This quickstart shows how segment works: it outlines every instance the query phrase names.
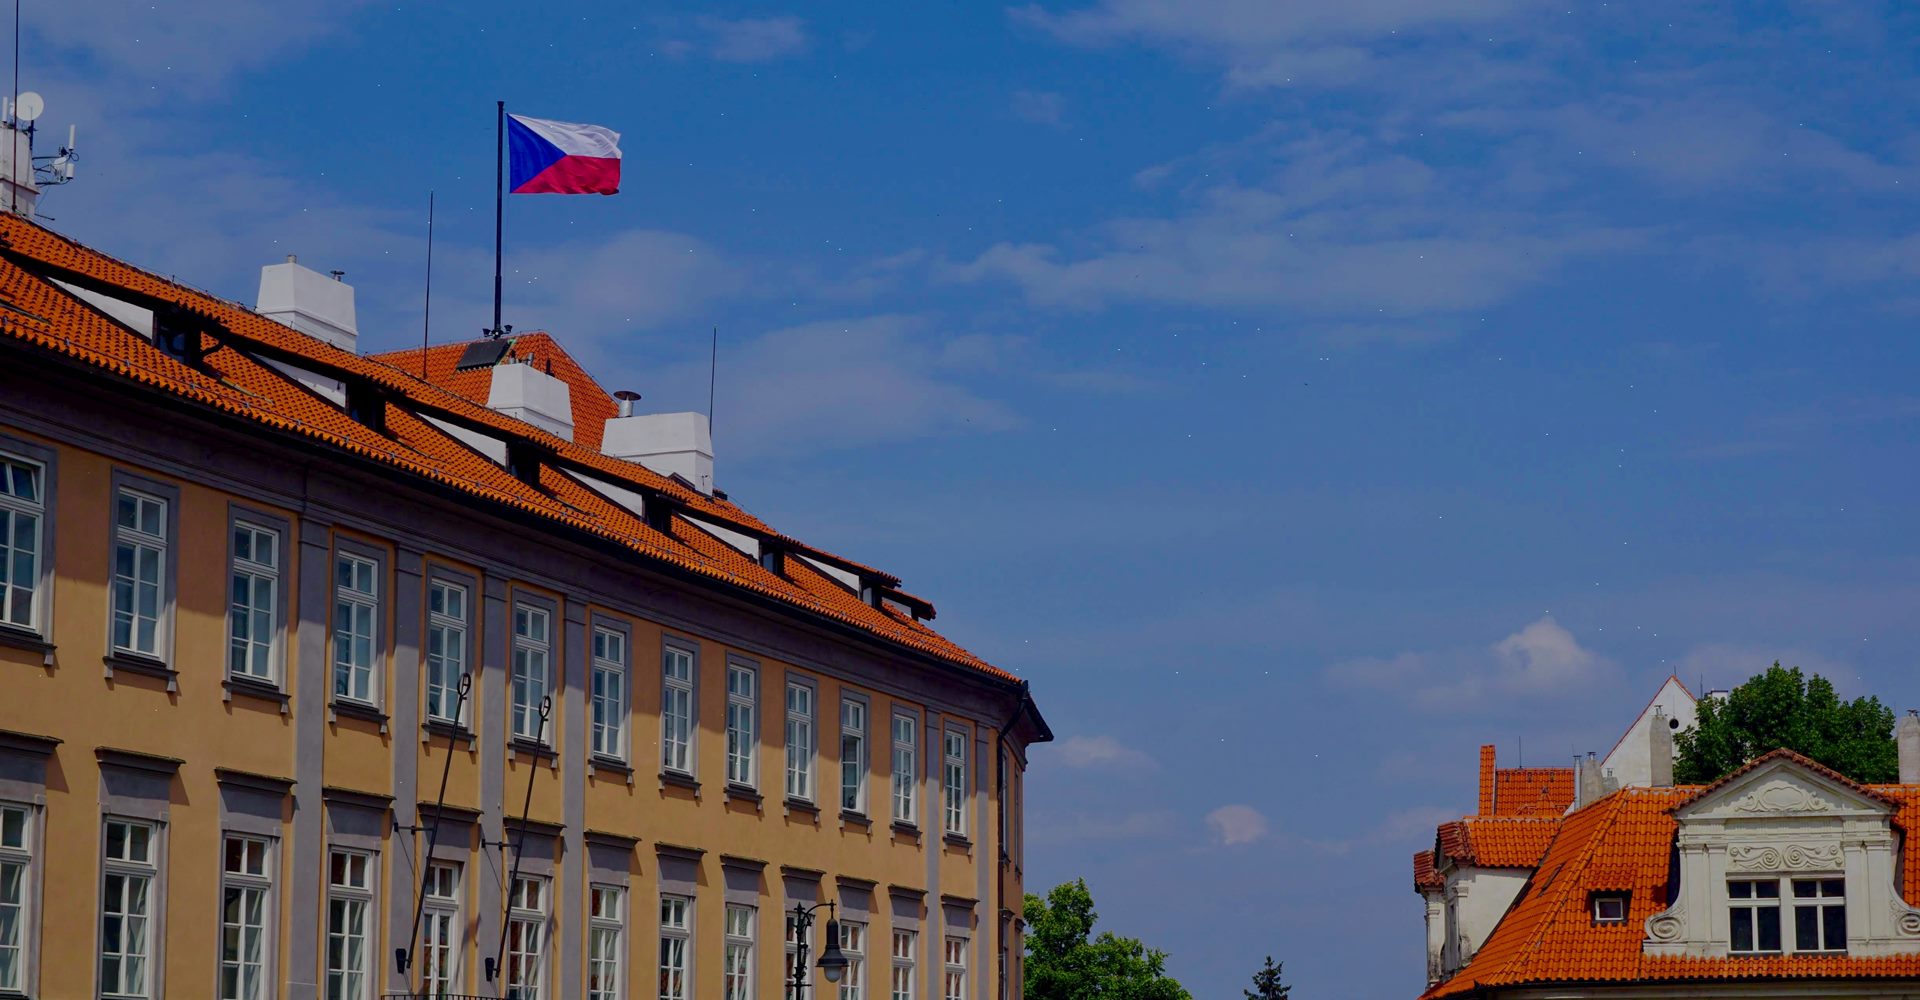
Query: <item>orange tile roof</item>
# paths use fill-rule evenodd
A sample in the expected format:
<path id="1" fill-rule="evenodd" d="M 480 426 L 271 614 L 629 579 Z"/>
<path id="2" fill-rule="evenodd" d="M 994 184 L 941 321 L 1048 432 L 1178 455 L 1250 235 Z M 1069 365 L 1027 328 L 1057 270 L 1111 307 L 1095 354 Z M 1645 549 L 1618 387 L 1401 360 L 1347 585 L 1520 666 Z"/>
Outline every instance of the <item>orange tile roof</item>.
<path id="1" fill-rule="evenodd" d="M 597 450 L 601 447 L 605 421 L 617 415 L 617 403 L 546 331 L 535 331 L 501 338 L 510 344 L 506 358 L 528 363 L 569 385 L 574 441 L 584 447 Z M 413 375 L 483 406 L 489 401 L 493 366 L 457 370 L 458 362 L 473 341 L 434 345 L 425 350 L 411 349 L 374 354 L 367 357 Z"/>
<path id="2" fill-rule="evenodd" d="M 1441 824 L 1437 831 L 1434 863 L 1439 864 L 1447 861 L 1463 866 L 1506 868 L 1531 868 L 1536 866 L 1546 851 L 1561 823 L 1560 817 L 1493 816 L 1489 817 L 1465 817 L 1460 820 Z"/>
<path id="3" fill-rule="evenodd" d="M 777 601 L 801 613 L 828 619 L 938 659 L 1006 681 L 1016 678 L 889 606 L 875 608 L 797 559 L 788 559 L 786 575 L 775 575 L 677 516 L 665 535 L 574 480 L 564 469 L 579 470 L 666 500 L 693 515 L 861 573 L 885 587 L 897 587 L 899 578 L 814 548 L 774 530 L 729 500 L 701 493 L 639 464 L 606 457 L 584 442 L 570 442 L 492 410 L 451 388 L 435 385 L 396 365 L 354 355 L 214 296 L 134 268 L 13 215 L 0 215 L 0 338 L 162 390 L 191 402 L 300 436 L 465 493 L 479 503 L 501 504 L 626 547 L 637 556 Z M 105 288 L 218 325 L 218 343 L 197 366 L 186 365 L 52 283 L 48 277 Z M 384 433 L 362 423 L 259 358 L 271 357 L 365 385 L 382 397 Z M 526 444 L 541 457 L 537 489 L 423 418 L 426 414 Z M 561 353 L 548 355 L 562 371 Z"/>
<path id="4" fill-rule="evenodd" d="M 1434 851 L 1420 851 L 1415 854 L 1413 859 L 1414 887 L 1416 892 L 1437 891 L 1444 888 L 1445 880 L 1434 868 Z"/>
<path id="5" fill-rule="evenodd" d="M 1495 814 L 1509 816 L 1561 816 L 1575 800 L 1575 774 L 1572 768 L 1563 767 L 1498 769 L 1495 775 Z"/>

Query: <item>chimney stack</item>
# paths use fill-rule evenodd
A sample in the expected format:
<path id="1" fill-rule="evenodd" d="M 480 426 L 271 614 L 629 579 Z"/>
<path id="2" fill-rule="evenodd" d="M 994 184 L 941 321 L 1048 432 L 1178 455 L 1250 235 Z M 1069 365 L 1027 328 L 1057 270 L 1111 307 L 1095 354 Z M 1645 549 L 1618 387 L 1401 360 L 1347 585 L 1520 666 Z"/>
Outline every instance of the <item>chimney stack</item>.
<path id="1" fill-rule="evenodd" d="M 532 364 L 508 360 L 492 367 L 487 406 L 504 414 L 529 423 L 569 441 L 573 440 L 574 426 L 570 387 L 566 382 L 536 368 Z"/>
<path id="2" fill-rule="evenodd" d="M 1672 728 L 1663 708 L 1657 706 L 1649 724 L 1650 785 L 1654 787 L 1671 787 L 1674 782 L 1674 758 L 1675 752 Z"/>
<path id="3" fill-rule="evenodd" d="M 1903 784 L 1920 784 L 1920 713 L 1910 710 L 1899 722 L 1896 731 L 1899 781 Z"/>
<path id="4" fill-rule="evenodd" d="M 1600 764 L 1595 753 L 1591 750 L 1578 762 L 1577 777 L 1577 801 L 1580 806 L 1591 804 L 1604 796 L 1607 790 L 1603 782 Z"/>
<path id="5" fill-rule="evenodd" d="M 636 415 L 631 412 L 631 400 L 621 398 L 621 416 L 606 421 L 603 433 L 603 452 L 609 456 L 639 463 L 664 475 L 677 475 L 703 494 L 713 491 L 713 450 L 708 415 L 696 412 Z"/>
<path id="6" fill-rule="evenodd" d="M 1494 745 L 1484 745 L 1480 748 L 1479 767 L 1478 815 L 1495 815 L 1496 749 Z"/>
<path id="7" fill-rule="evenodd" d="M 338 278 L 345 273 L 336 271 L 331 277 L 299 264 L 295 255 L 288 254 L 285 263 L 262 267 L 256 311 L 266 317 L 352 353 L 357 350 L 357 328 L 353 287 Z"/>

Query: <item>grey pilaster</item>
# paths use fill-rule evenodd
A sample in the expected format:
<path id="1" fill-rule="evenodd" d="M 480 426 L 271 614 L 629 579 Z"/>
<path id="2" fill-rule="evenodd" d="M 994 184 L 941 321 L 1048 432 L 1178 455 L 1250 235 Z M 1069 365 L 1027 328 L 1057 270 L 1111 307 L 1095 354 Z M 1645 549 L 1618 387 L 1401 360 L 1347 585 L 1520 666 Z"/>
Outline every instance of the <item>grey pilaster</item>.
<path id="1" fill-rule="evenodd" d="M 560 775 L 563 781 L 563 861 L 560 921 L 554 954 L 560 961 L 560 997 L 583 996 L 581 978 L 586 938 L 583 925 L 586 905 L 585 873 L 588 862 L 584 839 L 588 715 L 586 711 L 588 644 L 585 606 L 573 599 L 564 600 L 564 681 L 553 724 L 560 728 Z"/>
<path id="2" fill-rule="evenodd" d="M 396 825 L 418 826 L 418 777 L 420 713 L 420 653 L 423 594 L 423 557 L 419 551 L 401 547 L 396 553 L 393 592 L 394 634 L 392 692 L 390 703 L 393 775 L 393 820 Z M 388 891 L 391 947 L 413 949 L 414 943 L 407 940 L 412 931 L 414 905 L 419 891 L 424 863 L 425 838 L 415 832 L 395 831 L 395 844 L 404 846 L 393 852 Z M 390 990 L 406 991 L 408 979 L 418 976 L 400 974 L 393 962 L 383 960 L 379 963 L 386 969 Z"/>
<path id="3" fill-rule="evenodd" d="M 298 660 L 294 680 L 295 702 L 295 777 L 290 894 L 290 942 L 286 973 L 289 1000 L 313 1000 L 318 996 L 320 974 L 319 933 L 325 849 L 322 792 L 324 782 L 323 763 L 328 692 L 327 636 L 330 572 L 330 525 L 309 514 L 299 522 L 299 599 L 297 633 Z"/>
<path id="4" fill-rule="evenodd" d="M 997 871 L 998 827 L 988 822 L 988 784 L 990 776 L 997 774 L 997 757 L 992 768 L 988 764 L 990 744 L 983 728 L 975 727 L 975 743 L 971 770 L 975 817 L 972 857 L 977 878 L 974 924 L 970 938 L 975 972 L 969 980 L 975 1000 L 986 1000 L 990 995 L 987 985 L 990 978 L 997 975 L 998 917 L 993 904 L 995 897 L 990 890 L 989 875 Z"/>
<path id="5" fill-rule="evenodd" d="M 945 917 L 941 902 L 940 862 L 944 843 L 944 803 L 940 796 L 940 779 L 944 761 L 941 715 L 929 710 L 923 717 L 925 733 L 923 758 L 925 771 L 921 800 L 923 828 L 926 850 L 927 882 L 925 929 L 922 935 L 924 996 L 939 997 L 944 966 L 944 941 Z"/>
<path id="6" fill-rule="evenodd" d="M 506 666 L 508 659 L 508 637 L 511 625 L 506 580 L 490 572 L 483 578 L 482 645 L 479 683 L 480 697 L 471 710 L 480 747 L 481 813 L 482 838 L 495 846 L 506 839 L 504 802 L 506 735 Z M 507 876 L 508 853 L 498 846 L 482 847 L 482 865 L 492 866 L 491 872 L 477 880 L 477 969 L 483 976 L 486 960 L 493 957 L 500 938 L 504 902 L 501 887 Z"/>

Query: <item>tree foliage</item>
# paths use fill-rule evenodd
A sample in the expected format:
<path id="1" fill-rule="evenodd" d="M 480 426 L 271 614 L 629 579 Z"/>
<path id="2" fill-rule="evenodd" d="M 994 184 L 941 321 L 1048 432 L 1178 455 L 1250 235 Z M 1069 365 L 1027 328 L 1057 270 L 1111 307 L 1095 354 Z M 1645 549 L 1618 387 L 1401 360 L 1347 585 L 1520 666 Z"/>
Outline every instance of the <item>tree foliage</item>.
<path id="1" fill-rule="evenodd" d="M 1096 918 L 1092 897 L 1083 879 L 1055 886 L 1044 899 L 1029 893 L 1025 898 L 1026 937 L 1025 1000 L 1193 1000 L 1181 984 L 1165 975 L 1165 952 L 1147 948 L 1138 940 L 1102 932 L 1095 938 L 1092 933 Z"/>
<path id="2" fill-rule="evenodd" d="M 1282 982 L 1281 975 L 1284 963 L 1275 963 L 1270 955 L 1265 958 L 1264 966 L 1253 976 L 1253 989 L 1243 991 L 1245 1000 L 1288 1000 L 1291 988 Z"/>
<path id="3" fill-rule="evenodd" d="M 1677 735 L 1676 782 L 1699 785 L 1717 780 L 1758 756 L 1785 746 L 1859 782 L 1889 782 L 1897 780 L 1898 764 L 1893 712 L 1872 696 L 1841 702 L 1829 681 L 1816 674 L 1807 679 L 1799 668 L 1783 669 L 1778 663 L 1734 689 L 1724 700 L 1709 698 L 1699 702 L 1697 724 Z"/>

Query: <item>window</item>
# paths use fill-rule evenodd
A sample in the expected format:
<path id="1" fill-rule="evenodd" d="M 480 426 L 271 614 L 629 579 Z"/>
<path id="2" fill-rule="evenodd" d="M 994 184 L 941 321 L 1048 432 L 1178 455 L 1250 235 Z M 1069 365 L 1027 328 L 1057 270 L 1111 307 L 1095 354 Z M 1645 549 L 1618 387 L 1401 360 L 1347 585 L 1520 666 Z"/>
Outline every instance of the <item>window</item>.
<path id="1" fill-rule="evenodd" d="M 461 677 L 467 672 L 468 640 L 468 591 L 464 586 L 440 580 L 431 580 L 428 587 L 426 662 L 426 711 L 429 719 L 462 726 L 466 720 L 459 692 Z"/>
<path id="2" fill-rule="evenodd" d="M 151 657 L 160 657 L 163 638 L 161 627 L 162 581 L 166 557 L 167 501 L 158 497 L 123 488 L 117 494 L 112 600 L 112 648 Z"/>
<path id="3" fill-rule="evenodd" d="M 945 828 L 947 833 L 962 837 L 967 835 L 966 812 L 967 774 L 966 733 L 949 729 L 944 734 L 943 785 L 944 796 Z"/>
<path id="4" fill-rule="evenodd" d="M 0 804 L 0 991 L 22 993 L 26 992 L 26 963 L 31 952 L 28 943 L 28 928 L 34 926 L 33 916 L 29 911 L 33 859 L 29 809 L 20 805 Z"/>
<path id="5" fill-rule="evenodd" d="M 1830 951 L 1841 952 L 1847 949 L 1845 882 L 1842 878 L 1792 879 L 1794 930 L 1794 948 L 1796 952 Z"/>
<path id="6" fill-rule="evenodd" d="M 335 558 L 334 669 L 334 697 L 369 704 L 374 703 L 374 673 L 376 622 L 379 596 L 377 565 L 372 559 L 341 552 Z"/>
<path id="7" fill-rule="evenodd" d="M 849 698 L 843 699 L 840 716 L 840 736 L 841 808 L 849 812 L 864 814 L 866 809 L 866 775 L 867 707 L 865 702 Z"/>
<path id="8" fill-rule="evenodd" d="M 42 527 L 45 507 L 44 466 L 0 454 L 0 624 L 38 631 L 42 538 Z"/>
<path id="9" fill-rule="evenodd" d="M 690 915 L 691 899 L 679 896 L 661 896 L 661 903 L 658 1000 L 689 1000 Z"/>
<path id="10" fill-rule="evenodd" d="M 147 997 L 150 993 L 150 961 L 152 950 L 152 917 L 158 908 L 153 897 L 157 874 L 155 826 L 145 823 L 109 819 L 105 824 L 105 840 L 100 947 L 100 993 L 107 997 Z"/>
<path id="11" fill-rule="evenodd" d="M 890 1000 L 913 1000 L 916 995 L 914 987 L 915 955 L 917 932 L 908 930 L 895 930 L 892 934 L 891 991 Z"/>
<path id="12" fill-rule="evenodd" d="M 1592 896 L 1592 915 L 1594 924 L 1615 924 L 1624 923 L 1626 919 L 1628 898 L 1623 893 L 1597 893 Z"/>
<path id="13" fill-rule="evenodd" d="M 266 956 L 268 951 L 271 877 L 268 842 L 259 838 L 230 835 L 224 841 L 222 891 L 221 958 L 219 987 L 221 1000 L 261 1000 L 272 991 L 267 977 Z"/>
<path id="14" fill-rule="evenodd" d="M 606 628 L 595 628 L 593 638 L 591 687 L 591 753 L 612 760 L 625 761 L 627 756 L 626 741 L 627 658 L 625 633 Z"/>
<path id="15" fill-rule="evenodd" d="M 451 862 L 432 862 L 429 866 L 425 895 L 422 904 L 423 935 L 420 950 L 426 991 L 431 996 L 458 993 L 461 989 L 463 938 L 465 921 L 461 905 L 462 866 Z"/>
<path id="16" fill-rule="evenodd" d="M 800 928 L 792 913 L 786 913 L 785 918 L 785 951 L 783 963 L 783 983 L 790 983 L 794 980 L 800 947 Z"/>
<path id="17" fill-rule="evenodd" d="M 229 632 L 229 671 L 232 676 L 251 678 L 271 683 L 275 680 L 275 653 L 278 640 L 278 604 L 280 537 L 277 531 L 242 521 L 232 524 Z"/>
<path id="18" fill-rule="evenodd" d="M 812 688 L 804 684 L 788 683 L 786 691 L 786 794 L 789 798 L 812 802 L 814 768 L 813 715 L 814 693 Z"/>
<path id="19" fill-rule="evenodd" d="M 729 664 L 727 670 L 726 738 L 727 742 L 727 782 L 752 788 L 756 785 L 755 760 L 756 733 L 757 675 L 751 667 Z"/>
<path id="20" fill-rule="evenodd" d="M 333 849 L 329 858 L 325 971 L 325 1000 L 365 1000 L 370 996 L 372 963 L 371 912 L 372 901 L 371 856 L 360 852 Z"/>
<path id="21" fill-rule="evenodd" d="M 911 824 L 917 822 L 916 798 L 917 758 L 916 744 L 917 722 L 912 716 L 894 715 L 892 722 L 892 748 L 891 777 L 894 821 Z"/>
<path id="22" fill-rule="evenodd" d="M 848 921 L 840 923 L 841 947 L 848 963 L 843 973 L 839 991 L 839 1000 L 865 1000 L 865 957 L 867 933 L 867 925 L 860 922 Z"/>
<path id="23" fill-rule="evenodd" d="M 592 889 L 589 927 L 588 1000 L 616 1000 L 623 996 L 622 987 L 624 958 L 625 890 L 617 886 L 595 885 Z"/>
<path id="24" fill-rule="evenodd" d="M 551 738 L 542 725 L 541 706 L 549 691 L 550 633 L 550 615 L 543 609 L 525 604 L 517 604 L 514 613 L 514 635 L 511 714 L 513 738 L 544 744 Z"/>
<path id="25" fill-rule="evenodd" d="M 753 1000 L 754 930 L 756 911 L 754 907 L 739 905 L 728 905 L 726 909 L 723 978 L 723 1000 Z"/>
<path id="26" fill-rule="evenodd" d="M 543 995 L 545 963 L 545 935 L 547 919 L 547 880 L 542 876 L 518 875 L 509 901 L 505 964 L 505 985 L 510 994 L 525 1000 L 539 1000 Z"/>
<path id="27" fill-rule="evenodd" d="M 1758 881 L 1743 881 L 1728 882 L 1728 893 L 1730 901 L 1730 951 L 1737 954 L 1779 953 L 1782 949 L 1780 901 L 1780 883 L 1774 880 Z"/>
<path id="28" fill-rule="evenodd" d="M 944 955 L 943 1000 L 966 1000 L 967 958 L 967 939 L 959 937 L 949 936 L 944 939 Z"/>
<path id="29" fill-rule="evenodd" d="M 675 646 L 665 646 L 662 658 L 662 689 L 661 736 L 662 766 L 666 770 L 692 775 L 691 747 L 693 716 L 693 690 L 694 658 L 691 652 Z"/>

